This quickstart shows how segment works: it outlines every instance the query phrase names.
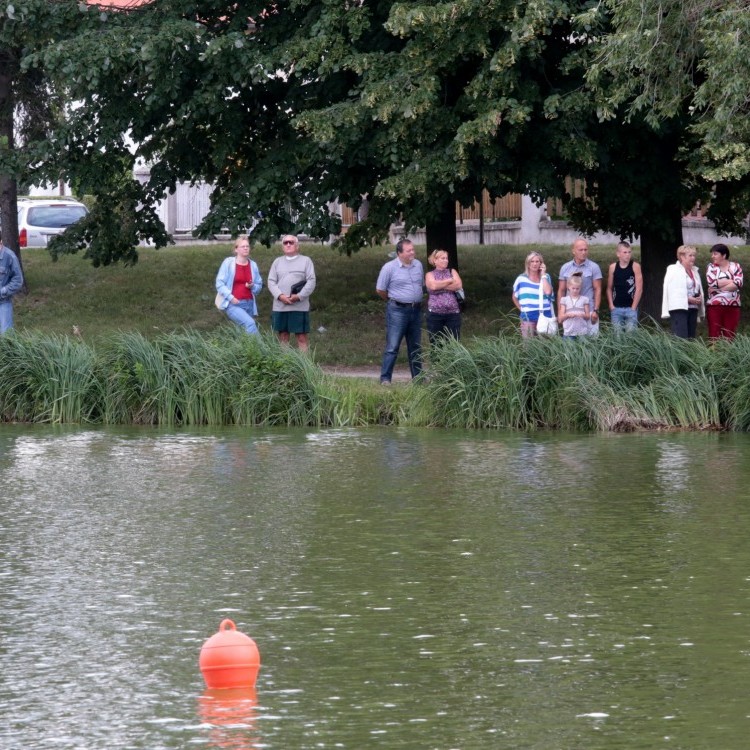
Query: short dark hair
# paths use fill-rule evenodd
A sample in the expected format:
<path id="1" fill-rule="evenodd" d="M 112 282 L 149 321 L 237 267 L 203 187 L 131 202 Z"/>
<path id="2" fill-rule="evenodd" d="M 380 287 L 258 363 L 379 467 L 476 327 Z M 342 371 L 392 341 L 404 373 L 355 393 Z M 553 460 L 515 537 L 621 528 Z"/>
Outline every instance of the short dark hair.
<path id="1" fill-rule="evenodd" d="M 413 242 L 407 237 L 401 237 L 398 241 L 396 245 L 396 252 L 398 255 L 402 254 L 405 244 L 413 245 Z"/>
<path id="2" fill-rule="evenodd" d="M 710 248 L 710 252 L 718 252 L 726 258 L 730 258 L 730 252 L 728 246 L 722 243 L 717 243 Z"/>

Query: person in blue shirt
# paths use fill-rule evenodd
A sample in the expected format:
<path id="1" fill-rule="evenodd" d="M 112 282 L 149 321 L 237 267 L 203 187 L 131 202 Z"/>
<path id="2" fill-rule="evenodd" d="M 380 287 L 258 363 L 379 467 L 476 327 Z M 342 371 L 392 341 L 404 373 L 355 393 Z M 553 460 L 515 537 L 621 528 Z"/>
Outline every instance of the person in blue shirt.
<path id="1" fill-rule="evenodd" d="M 13 327 L 13 296 L 23 287 L 24 281 L 20 263 L 15 253 L 2 243 L 2 236 L 0 232 L 0 334 Z"/>
<path id="2" fill-rule="evenodd" d="M 388 385 L 391 381 L 394 367 L 402 340 L 406 340 L 410 371 L 413 378 L 418 376 L 422 371 L 421 354 L 423 281 L 424 275 L 421 262 L 415 258 L 414 244 L 406 238 L 402 238 L 396 245 L 396 258 L 386 263 L 380 271 L 376 285 L 376 293 L 387 302 L 386 311 L 386 341 L 382 364 L 380 380 L 381 384 Z"/>
<path id="3" fill-rule="evenodd" d="M 589 298 L 590 308 L 590 320 L 588 326 L 588 335 L 599 335 L 599 310 L 602 294 L 602 273 L 598 264 L 588 258 L 589 247 L 586 239 L 578 238 L 572 243 L 571 250 L 573 258 L 561 267 L 559 276 L 557 297 L 560 301 L 567 293 L 567 280 L 573 273 L 581 276 L 582 286 L 581 295 Z"/>

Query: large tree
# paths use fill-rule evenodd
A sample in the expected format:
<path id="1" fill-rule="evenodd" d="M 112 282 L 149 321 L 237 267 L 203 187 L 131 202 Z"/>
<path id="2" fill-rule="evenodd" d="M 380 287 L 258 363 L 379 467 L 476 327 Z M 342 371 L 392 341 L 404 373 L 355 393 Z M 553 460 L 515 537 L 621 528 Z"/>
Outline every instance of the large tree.
<path id="1" fill-rule="evenodd" d="M 599 130 L 624 134 L 636 160 L 627 159 L 610 184 L 599 181 L 596 194 L 615 195 L 618 181 L 635 184 L 623 192 L 637 200 L 639 188 L 651 200 L 656 219 L 666 220 L 661 228 L 654 222 L 637 221 L 632 230 L 641 235 L 649 308 L 655 311 L 663 266 L 674 259 L 674 247 L 683 238 L 678 214 L 696 200 L 710 201 L 708 216 L 722 233 L 746 235 L 750 206 L 750 128 L 748 124 L 750 79 L 747 51 L 750 40 L 750 2 L 746 0 L 607 0 L 580 16 L 579 23 L 599 24 L 605 31 L 596 39 L 586 77 L 598 107 Z M 646 143 L 632 136 L 634 131 L 645 133 Z M 647 175 L 634 174 L 629 167 L 638 167 Z"/>
<path id="2" fill-rule="evenodd" d="M 57 247 L 75 250 L 83 249 L 96 265 L 119 260 L 133 263 L 137 256 L 134 248 L 142 239 L 164 244 L 168 237 L 156 214 L 151 197 L 133 177 L 131 152 L 124 143 L 124 132 L 95 147 L 80 148 L 80 143 L 70 139 L 72 121 L 81 124 L 81 103 L 74 98 L 80 87 L 77 75 L 86 78 L 90 96 L 95 96 L 96 69 L 81 70 L 73 60 L 55 56 L 54 52 L 73 39 L 90 38 L 108 27 L 109 15 L 76 0 L 17 0 L 0 7 L 0 213 L 4 242 L 17 249 L 17 186 L 56 184 L 61 180 L 70 180 L 78 191 L 97 194 L 98 200 L 90 215 L 69 230 L 59 246 L 55 239 L 49 248 L 54 255 Z M 92 118 L 88 130 L 93 133 L 98 126 Z M 106 68 L 106 62 L 99 59 L 98 63 Z"/>
<path id="3" fill-rule="evenodd" d="M 401 215 L 409 226 L 427 226 L 429 246 L 442 245 L 455 252 L 454 200 L 469 203 L 485 188 L 497 196 L 509 190 L 529 193 L 540 200 L 552 195 L 565 196 L 576 225 L 589 232 L 601 229 L 641 238 L 649 310 L 653 312 L 663 270 L 681 239 L 681 215 L 696 199 L 709 195 L 722 226 L 734 226 L 744 207 L 740 182 L 697 169 L 694 154 L 709 146 L 709 120 L 696 118 L 693 98 L 706 76 L 701 71 L 710 34 L 701 30 L 695 43 L 675 39 L 671 49 L 684 57 L 685 83 L 673 108 L 657 118 L 637 104 L 638 90 L 622 88 L 623 66 L 611 48 L 621 27 L 616 4 L 553 0 L 454 0 L 450 2 L 407 2 L 351 0 L 302 0 L 275 2 L 161 0 L 126 13 L 111 13 L 97 27 L 83 26 L 78 36 L 49 46 L 31 62 L 64 72 L 71 95 L 82 102 L 60 133 L 71 175 L 91 192 L 117 193 L 124 167 L 140 158 L 152 165 L 150 181 L 131 197 L 147 205 L 180 180 L 206 179 L 215 185 L 211 211 L 199 230 L 204 234 L 253 228 L 255 236 L 266 241 L 295 228 L 323 238 L 338 227 L 327 206 L 336 199 L 356 207 L 366 195 L 369 215 L 343 238 L 347 248 L 382 237 L 393 219 Z M 565 195 L 565 178 L 571 176 L 587 181 L 586 200 Z M 657 27 L 663 4 L 643 2 Z M 110 184 L 102 177 L 116 166 L 118 178 Z"/>
<path id="4" fill-rule="evenodd" d="M 43 46 L 59 35 L 62 27 L 72 29 L 70 7 L 37 0 L 0 6 L 0 224 L 3 229 L 3 242 L 20 254 L 18 243 L 17 206 L 18 185 L 28 181 L 28 165 L 34 162 L 34 145 L 48 139 L 60 111 L 60 99 L 48 76 L 39 68 L 25 69 L 23 65 L 24 56 L 33 45 Z"/>
<path id="5" fill-rule="evenodd" d="M 572 28 L 571 9 L 563 3 L 473 0 L 444 3 L 345 2 L 329 0 L 285 2 L 194 2 L 162 0 L 127 13 L 111 13 L 106 28 L 84 29 L 78 38 L 54 45 L 34 59 L 45 66 L 65 70 L 72 95 L 83 102 L 61 137 L 76 160 L 70 164 L 77 182 L 95 192 L 102 171 L 90 172 L 88 162 L 124 155 L 124 133 L 137 145 L 133 155 L 153 165 L 146 191 L 152 199 L 182 180 L 207 179 L 215 185 L 212 209 L 199 231 L 207 235 L 226 228 L 232 233 L 257 223 L 253 233 L 264 241 L 297 227 L 322 238 L 339 227 L 327 208 L 330 201 L 341 200 L 356 208 L 366 195 L 369 215 L 343 239 L 346 249 L 383 237 L 393 219 L 401 215 L 408 226 L 427 226 L 428 246 L 442 245 L 455 254 L 454 202 L 471 203 L 485 188 L 497 196 L 509 190 L 530 191 L 541 198 L 560 190 L 565 175 L 556 161 L 588 161 L 592 144 L 567 137 L 578 106 L 582 69 L 576 59 L 590 41 Z M 549 116 L 547 101 L 571 97 L 562 109 L 568 116 Z"/>

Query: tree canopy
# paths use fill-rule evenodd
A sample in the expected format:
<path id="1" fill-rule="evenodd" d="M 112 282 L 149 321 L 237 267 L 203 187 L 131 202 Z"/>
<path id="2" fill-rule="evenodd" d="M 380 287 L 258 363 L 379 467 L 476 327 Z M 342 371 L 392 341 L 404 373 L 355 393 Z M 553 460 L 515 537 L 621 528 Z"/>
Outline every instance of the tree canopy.
<path id="1" fill-rule="evenodd" d="M 95 61 L 107 68 L 105 60 L 90 57 L 91 67 L 82 71 L 74 61 L 56 53 L 80 38 L 94 39 L 110 26 L 111 16 L 83 3 L 67 0 L 20 0 L 0 8 L 0 60 L 3 64 L 0 79 L 0 209 L 5 236 L 14 244 L 13 235 L 17 233 L 16 197 L 17 185 L 56 184 L 62 179 L 68 179 L 77 191 L 94 193 L 98 199 L 90 215 L 51 243 L 50 252 L 84 250 L 96 265 L 119 260 L 132 264 L 137 258 L 136 246 L 141 239 L 164 244 L 168 237 L 155 211 L 151 197 L 133 177 L 131 153 L 124 141 L 124 133 L 97 141 L 97 112 L 86 109 L 87 100 L 76 98 L 82 86 L 76 74 L 83 75 L 90 97 L 94 97 L 97 74 Z"/>
<path id="2" fill-rule="evenodd" d="M 694 171 L 714 181 L 742 179 L 750 172 L 750 132 L 749 113 L 750 68 L 747 63 L 747 52 L 750 41 L 750 1 L 742 0 L 609 0 L 604 4 L 591 13 L 601 13 L 604 6 L 611 15 L 612 31 L 602 41 L 599 58 L 589 71 L 588 80 L 605 91 L 605 116 L 612 117 L 623 108 L 627 119 L 641 113 L 654 128 L 684 112 L 686 104 L 690 115 L 688 129 L 697 140 L 690 165 Z"/>
<path id="3" fill-rule="evenodd" d="M 125 243 L 106 254 L 103 241 L 121 225 L 163 242 L 151 205 L 179 181 L 207 180 L 215 186 L 211 210 L 199 230 L 204 235 L 253 229 L 253 236 L 266 243 L 286 231 L 304 231 L 318 238 L 339 230 L 328 204 L 336 199 L 357 208 L 366 195 L 369 212 L 343 239 L 346 250 L 380 238 L 398 215 L 410 226 L 427 226 L 429 244 L 455 247 L 454 200 L 469 204 L 486 188 L 493 196 L 516 190 L 542 200 L 549 196 L 564 196 L 575 224 L 586 233 L 601 230 L 641 237 L 644 271 L 653 288 L 681 238 L 681 216 L 697 199 L 709 197 L 719 227 L 736 230 L 747 211 L 745 184 L 750 168 L 745 151 L 735 145 L 747 140 L 746 108 L 747 72 L 741 54 L 747 34 L 748 2 L 625 0 L 470 0 L 398 2 L 387 0 L 204 1 L 160 0 L 126 12 L 107 12 L 61 0 L 60 5 L 75 6 L 87 22 L 23 53 L 21 70 L 53 72 L 75 105 L 39 154 L 37 174 L 64 171 L 79 189 L 100 196 L 103 209 L 78 231 L 70 250 L 86 245 L 101 222 L 110 221 L 91 257 L 104 264 L 125 256 Z M 585 179 L 588 197 L 578 200 L 565 193 L 565 177 Z M 138 160 L 151 165 L 150 181 L 141 186 L 127 175 Z"/>
<path id="4" fill-rule="evenodd" d="M 591 162 L 594 144 L 570 125 L 589 104 L 580 90 L 584 52 L 591 39 L 574 31 L 570 5 L 556 1 L 462 0 L 450 3 L 343 2 L 303 0 L 276 3 L 159 1 L 125 13 L 110 13 L 99 26 L 93 24 L 31 56 L 28 65 L 63 71 L 68 92 L 81 106 L 72 110 L 58 137 L 67 147 L 69 173 L 82 189 L 100 195 L 110 190 L 105 162 L 126 161 L 129 137 L 133 156 L 152 165 L 143 201 L 153 200 L 181 180 L 206 179 L 215 185 L 211 211 L 200 232 L 240 231 L 260 219 L 253 234 L 263 241 L 295 228 L 323 238 L 339 229 L 328 204 L 336 199 L 357 207 L 367 195 L 370 214 L 344 238 L 348 248 L 383 237 L 389 224 L 399 215 L 411 226 L 437 227 L 443 242 L 455 241 L 453 201 L 471 203 L 485 188 L 497 196 L 514 189 L 542 197 L 560 192 L 566 161 Z"/>

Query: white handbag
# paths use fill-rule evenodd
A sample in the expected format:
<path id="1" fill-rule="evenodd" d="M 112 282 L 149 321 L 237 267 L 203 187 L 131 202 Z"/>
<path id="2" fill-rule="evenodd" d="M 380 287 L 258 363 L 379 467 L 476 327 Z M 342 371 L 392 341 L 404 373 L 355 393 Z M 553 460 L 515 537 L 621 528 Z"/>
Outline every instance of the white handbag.
<path id="1" fill-rule="evenodd" d="M 536 330 L 539 335 L 558 335 L 558 325 L 557 320 L 554 316 L 554 307 L 550 301 L 552 312 L 552 317 L 546 317 L 544 314 L 544 298 L 543 285 L 544 277 L 541 277 L 539 287 L 539 316 L 536 325 Z"/>

